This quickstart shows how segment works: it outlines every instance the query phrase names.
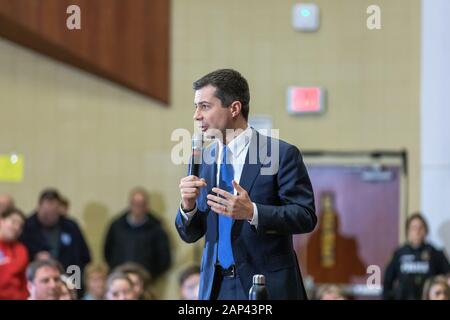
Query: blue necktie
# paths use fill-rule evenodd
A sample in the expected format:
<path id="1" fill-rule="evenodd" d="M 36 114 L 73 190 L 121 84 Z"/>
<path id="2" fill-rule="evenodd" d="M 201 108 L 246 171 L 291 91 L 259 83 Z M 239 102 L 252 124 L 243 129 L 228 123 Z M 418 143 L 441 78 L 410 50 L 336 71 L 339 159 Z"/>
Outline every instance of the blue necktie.
<path id="1" fill-rule="evenodd" d="M 227 216 L 219 215 L 219 230 L 218 253 L 218 259 L 219 263 L 223 268 L 227 268 L 233 264 L 234 264 L 234 261 L 231 243 L 231 232 L 233 219 Z M 233 167 L 230 161 L 227 161 L 229 150 L 225 144 L 222 151 L 222 161 L 220 167 L 219 188 L 233 194 L 233 190 L 232 181 L 234 177 L 234 172 Z"/>

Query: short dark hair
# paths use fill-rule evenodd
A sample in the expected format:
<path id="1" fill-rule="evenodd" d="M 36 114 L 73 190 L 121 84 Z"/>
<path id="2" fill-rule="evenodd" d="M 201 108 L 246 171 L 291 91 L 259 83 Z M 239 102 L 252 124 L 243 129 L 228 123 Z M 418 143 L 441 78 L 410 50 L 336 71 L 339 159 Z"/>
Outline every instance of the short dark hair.
<path id="1" fill-rule="evenodd" d="M 51 188 L 49 188 L 44 190 L 40 193 L 39 200 L 39 204 L 46 200 L 51 201 L 57 200 L 55 201 L 61 202 L 62 197 L 61 196 L 58 190 Z"/>
<path id="2" fill-rule="evenodd" d="M 182 271 L 179 277 L 179 286 L 181 287 L 186 280 L 191 276 L 195 274 L 200 274 L 200 267 L 198 266 L 190 266 L 188 267 Z"/>
<path id="3" fill-rule="evenodd" d="M 419 212 L 415 212 L 417 213 L 414 213 L 410 216 L 407 218 L 405 226 L 405 231 L 408 232 L 411 222 L 416 219 L 420 220 L 424 226 L 425 230 L 426 233 L 428 234 L 429 229 L 426 221 L 422 214 Z"/>
<path id="4" fill-rule="evenodd" d="M 226 107 L 230 106 L 234 101 L 238 101 L 241 103 L 242 107 L 241 111 L 244 118 L 248 121 L 250 97 L 249 86 L 247 80 L 238 72 L 232 69 L 219 69 L 208 74 L 193 83 L 193 89 L 198 90 L 208 85 L 211 85 L 216 88 L 215 96 L 221 101 L 223 106 Z"/>
<path id="5" fill-rule="evenodd" d="M 47 259 L 45 260 L 36 260 L 34 261 L 30 264 L 29 265 L 26 270 L 26 277 L 28 281 L 33 282 L 37 271 L 43 267 L 49 267 L 59 271 L 62 275 L 64 273 L 63 269 L 60 263 L 57 261 L 53 259 Z"/>
<path id="6" fill-rule="evenodd" d="M 24 222 L 26 220 L 26 216 L 24 214 L 20 209 L 12 207 L 13 208 L 8 208 L 2 212 L 0 214 L 0 219 L 4 219 L 9 217 L 15 214 L 20 216 Z"/>

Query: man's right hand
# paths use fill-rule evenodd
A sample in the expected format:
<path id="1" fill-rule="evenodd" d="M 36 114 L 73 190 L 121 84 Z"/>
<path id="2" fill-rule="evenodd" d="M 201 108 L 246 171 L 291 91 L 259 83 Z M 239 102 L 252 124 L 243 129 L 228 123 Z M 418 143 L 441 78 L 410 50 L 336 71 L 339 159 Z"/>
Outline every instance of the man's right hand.
<path id="1" fill-rule="evenodd" d="M 179 186 L 181 195 L 181 202 L 183 211 L 188 212 L 194 210 L 197 198 L 200 192 L 200 188 L 207 186 L 205 180 L 192 175 L 181 178 Z"/>

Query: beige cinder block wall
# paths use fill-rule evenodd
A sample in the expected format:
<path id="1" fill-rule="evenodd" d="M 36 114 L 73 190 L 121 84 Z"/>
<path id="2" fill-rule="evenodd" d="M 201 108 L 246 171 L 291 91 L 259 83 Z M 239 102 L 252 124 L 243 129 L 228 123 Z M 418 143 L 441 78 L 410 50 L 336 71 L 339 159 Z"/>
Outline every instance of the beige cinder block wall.
<path id="1" fill-rule="evenodd" d="M 193 96 L 191 84 L 195 78 L 216 68 L 232 67 L 241 71 L 249 80 L 252 94 L 251 113 L 270 115 L 282 138 L 305 149 L 361 150 L 406 148 L 410 156 L 409 209 L 419 209 L 419 76 L 420 11 L 419 0 L 376 1 L 382 10 L 382 30 L 370 31 L 366 28 L 366 8 L 374 1 L 358 0 L 316 0 L 322 10 L 322 25 L 319 32 L 311 34 L 296 33 L 290 26 L 291 8 L 295 1 L 250 0 L 246 1 L 173 0 L 172 5 L 171 103 L 168 109 L 154 101 L 109 82 L 47 58 L 9 42 L 0 39 L 0 153 L 17 152 L 25 154 L 26 168 L 25 180 L 21 184 L 0 183 L 0 192 L 11 192 L 22 209 L 29 211 L 35 207 L 38 191 L 47 186 L 57 186 L 72 202 L 71 213 L 83 226 L 96 261 L 102 261 L 101 247 L 106 225 L 126 204 L 128 190 L 136 185 L 143 185 L 152 192 L 152 205 L 171 234 L 174 262 L 172 270 L 157 284 L 164 298 L 177 298 L 177 274 L 182 267 L 193 261 L 195 246 L 182 243 L 177 236 L 173 223 L 179 200 L 177 185 L 185 169 L 170 164 L 170 150 L 176 143 L 169 139 L 174 128 L 192 128 Z M 288 85 L 320 85 L 327 88 L 329 105 L 326 113 L 320 117 L 292 118 L 285 113 L 285 90 Z"/>

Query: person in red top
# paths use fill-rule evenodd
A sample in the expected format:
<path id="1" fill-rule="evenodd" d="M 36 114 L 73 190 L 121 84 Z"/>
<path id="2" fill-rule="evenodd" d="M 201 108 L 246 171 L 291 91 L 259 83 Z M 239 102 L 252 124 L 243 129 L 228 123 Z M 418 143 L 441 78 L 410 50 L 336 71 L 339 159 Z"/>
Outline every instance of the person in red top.
<path id="1" fill-rule="evenodd" d="M 27 283 L 25 273 L 29 261 L 27 248 L 17 240 L 21 234 L 25 220 L 25 216 L 20 210 L 13 208 L 9 208 L 0 213 L 0 300 L 26 300 L 29 295 L 27 288 Z"/>

